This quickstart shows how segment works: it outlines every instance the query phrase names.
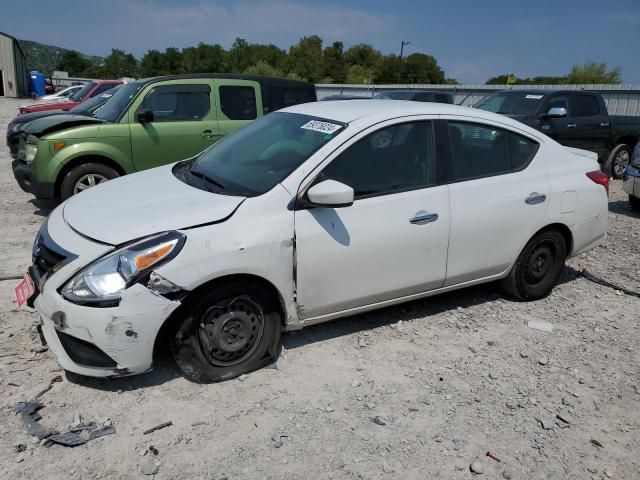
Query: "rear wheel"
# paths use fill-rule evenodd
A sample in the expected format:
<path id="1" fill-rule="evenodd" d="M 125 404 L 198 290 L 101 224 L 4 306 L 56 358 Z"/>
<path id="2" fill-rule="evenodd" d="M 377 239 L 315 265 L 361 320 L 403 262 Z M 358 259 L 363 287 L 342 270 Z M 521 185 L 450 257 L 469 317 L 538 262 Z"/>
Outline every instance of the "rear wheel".
<path id="1" fill-rule="evenodd" d="M 635 197 L 631 195 L 629 195 L 629 202 L 631 207 L 635 210 L 636 210 L 640 211 L 640 198 Z"/>
<path id="2" fill-rule="evenodd" d="M 623 177 L 625 169 L 629 164 L 631 156 L 631 148 L 625 144 L 618 144 L 611 152 L 605 164 L 604 172 L 614 179 L 619 179 Z"/>
<path id="3" fill-rule="evenodd" d="M 549 294 L 559 277 L 566 258 L 566 244 L 563 235 L 554 230 L 548 230 L 540 233 L 533 237 L 522 251 L 508 276 L 502 280 L 501 284 L 505 291 L 514 297 L 524 300 L 534 300 L 542 298 Z"/>
<path id="4" fill-rule="evenodd" d="M 60 188 L 60 198 L 64 200 L 87 189 L 111 179 L 119 177 L 119 174 L 112 168 L 100 163 L 87 163 L 75 167 L 68 172 L 63 179 Z"/>
<path id="5" fill-rule="evenodd" d="M 174 358 L 186 377 L 197 382 L 215 382 L 233 378 L 266 366 L 276 360 L 279 355 L 281 346 L 281 316 L 277 302 L 259 285 L 248 283 L 231 283 L 216 288 L 195 301 L 187 310 L 171 341 Z"/>

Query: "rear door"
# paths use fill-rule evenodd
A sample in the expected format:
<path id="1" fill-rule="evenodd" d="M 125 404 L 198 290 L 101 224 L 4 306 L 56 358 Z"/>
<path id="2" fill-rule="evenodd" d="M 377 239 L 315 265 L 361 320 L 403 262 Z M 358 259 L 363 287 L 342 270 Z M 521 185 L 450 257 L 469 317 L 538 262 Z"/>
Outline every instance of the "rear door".
<path id="1" fill-rule="evenodd" d="M 128 116 L 130 126 L 133 163 L 138 171 L 185 159 L 201 152 L 213 144 L 219 136 L 219 130 L 213 100 L 212 80 L 208 79 L 187 79 L 178 81 L 162 82 L 149 86 L 146 90 L 129 109 Z M 153 111 L 153 121 L 145 123 L 136 122 L 135 113 L 144 109 Z"/>
<path id="2" fill-rule="evenodd" d="M 588 93 L 580 93 L 576 92 L 571 94 L 571 107 L 572 115 L 570 119 L 569 128 L 567 135 L 570 146 L 596 152 L 601 159 L 608 150 L 610 129 L 607 112 L 601 112 L 600 104 L 596 95 Z"/>
<path id="3" fill-rule="evenodd" d="M 254 81 L 230 79 L 215 79 L 214 84 L 216 103 L 216 110 L 218 121 L 219 130 L 217 139 L 221 138 L 233 132 L 263 115 L 263 106 L 261 92 L 259 83 Z"/>
<path id="4" fill-rule="evenodd" d="M 449 243 L 446 286 L 458 284 L 499 274 L 504 271 L 515 258 L 528 240 L 544 221 L 549 201 L 550 187 L 544 155 L 537 154 L 540 142 L 521 133 L 485 123 L 468 121 L 468 117 L 450 117 L 448 121 L 451 149 L 451 168 L 448 173 L 451 208 L 451 230 Z"/>

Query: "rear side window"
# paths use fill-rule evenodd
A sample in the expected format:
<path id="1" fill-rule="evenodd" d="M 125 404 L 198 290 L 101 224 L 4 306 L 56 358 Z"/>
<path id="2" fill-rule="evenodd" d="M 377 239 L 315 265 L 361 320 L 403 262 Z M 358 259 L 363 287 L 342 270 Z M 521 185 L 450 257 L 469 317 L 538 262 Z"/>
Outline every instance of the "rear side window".
<path id="1" fill-rule="evenodd" d="M 264 112 L 266 113 L 278 110 L 286 107 L 304 103 L 316 101 L 316 97 L 313 88 L 286 87 L 278 86 L 268 86 L 268 105 L 264 105 Z"/>
<path id="2" fill-rule="evenodd" d="M 442 103 L 452 104 L 450 97 L 446 95 L 440 94 L 435 94 L 434 96 L 435 102 Z"/>
<path id="3" fill-rule="evenodd" d="M 458 181 L 492 176 L 509 173 L 520 170 L 526 167 L 537 151 L 538 143 L 516 133 L 486 125 L 464 122 L 450 122 L 449 127 L 453 160 L 452 172 L 453 181 Z"/>
<path id="4" fill-rule="evenodd" d="M 100 94 L 113 88 L 117 85 L 113 84 L 103 84 L 98 87 L 91 95 L 91 97 L 95 97 L 95 96 Z"/>
<path id="5" fill-rule="evenodd" d="M 219 90 L 221 110 L 228 119 L 233 120 L 252 120 L 257 118 L 256 99 L 254 87 L 248 86 L 220 86 Z"/>
<path id="6" fill-rule="evenodd" d="M 585 117 L 596 116 L 600 115 L 600 108 L 597 100 L 595 96 L 582 94 L 576 94 L 574 98 L 575 102 L 573 116 L 578 117 Z"/>
<path id="7" fill-rule="evenodd" d="M 210 87 L 207 85 L 167 85 L 157 87 L 147 94 L 140 108 L 141 109 L 153 110 L 154 122 L 199 121 L 206 117 L 210 109 Z"/>
<path id="8" fill-rule="evenodd" d="M 429 187 L 436 183 L 435 168 L 435 149 L 433 132 L 431 122 L 411 122 L 384 128 L 368 135 L 351 146 L 332 161 L 321 173 L 319 180 L 333 179 L 354 188 L 355 199 Z"/>

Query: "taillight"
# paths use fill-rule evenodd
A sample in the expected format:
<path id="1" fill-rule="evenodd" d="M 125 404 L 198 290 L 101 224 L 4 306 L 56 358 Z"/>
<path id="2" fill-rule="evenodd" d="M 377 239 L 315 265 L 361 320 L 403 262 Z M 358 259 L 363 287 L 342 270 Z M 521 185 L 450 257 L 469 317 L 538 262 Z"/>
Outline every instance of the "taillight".
<path id="1" fill-rule="evenodd" d="M 608 196 L 609 192 L 609 176 L 598 170 L 596 171 L 587 172 L 586 175 L 588 177 L 597 184 L 602 185 L 605 189 Z"/>

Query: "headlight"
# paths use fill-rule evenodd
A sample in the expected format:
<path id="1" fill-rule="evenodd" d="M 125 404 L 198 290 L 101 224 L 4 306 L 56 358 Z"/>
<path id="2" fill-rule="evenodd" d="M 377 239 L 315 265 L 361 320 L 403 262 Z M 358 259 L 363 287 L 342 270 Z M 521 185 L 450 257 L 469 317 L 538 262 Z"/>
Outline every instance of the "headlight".
<path id="1" fill-rule="evenodd" d="M 637 168 L 640 168 L 640 142 L 636 145 L 632 155 L 631 161 L 630 163 Z"/>
<path id="2" fill-rule="evenodd" d="M 101 306 L 113 306 L 117 304 L 123 291 L 144 276 L 153 267 L 170 260 L 178 254 L 185 242 L 186 237 L 178 232 L 172 231 L 149 237 L 131 244 L 98 260 L 85 268 L 73 277 L 61 290 L 62 296 L 73 303 L 86 304 L 97 304 Z"/>
<path id="3" fill-rule="evenodd" d="M 33 162 L 37 153 L 38 148 L 38 144 L 27 143 L 25 146 L 25 160 L 28 164 L 29 163 Z"/>

